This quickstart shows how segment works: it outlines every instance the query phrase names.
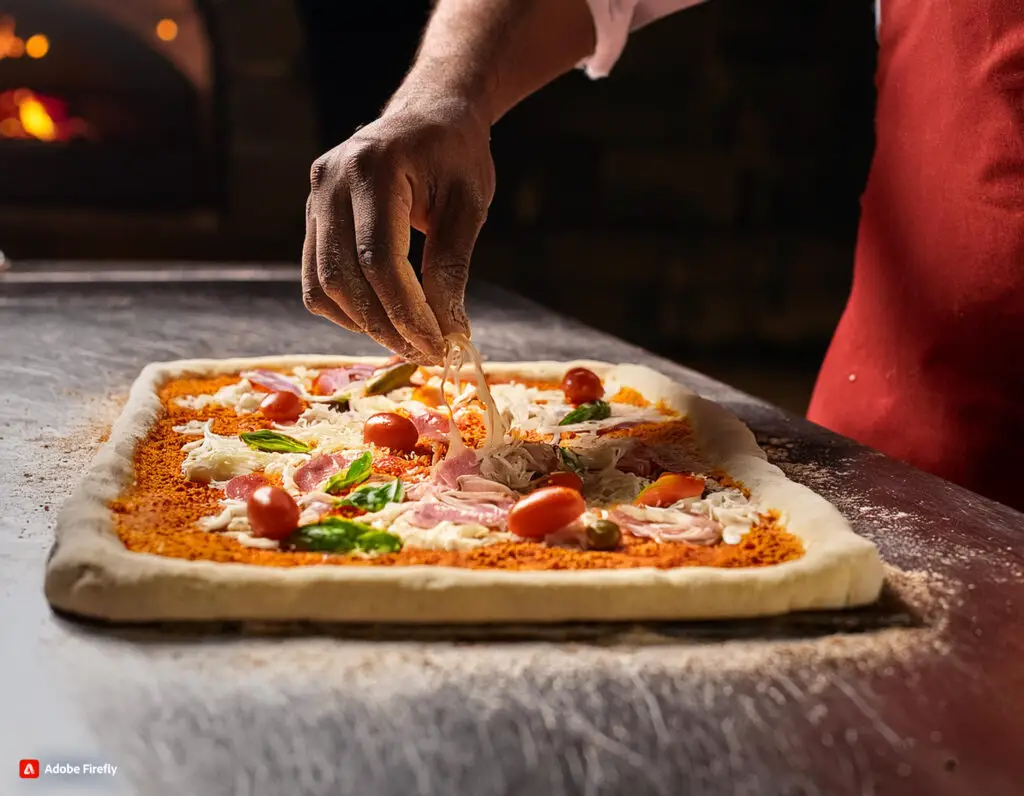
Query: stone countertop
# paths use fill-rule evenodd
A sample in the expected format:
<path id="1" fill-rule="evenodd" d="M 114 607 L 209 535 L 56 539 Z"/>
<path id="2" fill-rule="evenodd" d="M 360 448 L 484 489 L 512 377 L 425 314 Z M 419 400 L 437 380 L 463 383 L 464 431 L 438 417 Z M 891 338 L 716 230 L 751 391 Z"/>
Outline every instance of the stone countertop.
<path id="1" fill-rule="evenodd" d="M 119 630 L 64 619 L 51 614 L 40 589 L 55 516 L 139 370 L 152 360 L 290 353 L 377 353 L 378 347 L 304 313 L 296 286 L 281 276 L 227 283 L 208 276 L 152 282 L 141 269 L 130 279 L 86 283 L 72 275 L 55 284 L 0 282 L 0 456 L 5 487 L 0 494 L 0 581 L 5 595 L 0 628 L 6 684 L 0 747 L 8 766 L 2 793 L 249 794 L 617 793 L 854 794 L 1019 794 L 1024 792 L 1024 621 L 1024 516 L 875 453 L 701 375 L 493 288 L 481 287 L 470 298 L 475 340 L 489 360 L 590 358 L 648 364 L 729 407 L 752 427 L 776 464 L 835 503 L 858 531 L 877 542 L 890 569 L 886 593 L 878 606 L 850 612 L 811 613 L 761 621 L 459 629 L 198 627 Z M 12 759 L 118 765 L 117 775 L 18 781 Z"/>

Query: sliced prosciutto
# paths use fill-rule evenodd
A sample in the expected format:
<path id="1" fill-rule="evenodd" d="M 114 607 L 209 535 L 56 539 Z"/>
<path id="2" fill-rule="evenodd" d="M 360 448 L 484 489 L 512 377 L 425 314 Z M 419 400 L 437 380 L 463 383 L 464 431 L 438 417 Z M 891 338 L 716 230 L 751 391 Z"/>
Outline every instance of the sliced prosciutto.
<path id="1" fill-rule="evenodd" d="M 333 395 L 353 383 L 366 380 L 373 374 L 375 366 L 358 364 L 344 367 L 328 369 L 321 371 L 314 381 L 314 392 L 320 395 Z"/>
<path id="2" fill-rule="evenodd" d="M 270 483 L 264 474 L 260 473 L 252 473 L 241 475 L 231 478 L 225 486 L 225 494 L 228 499 L 246 501 L 256 489 Z"/>
<path id="3" fill-rule="evenodd" d="M 301 387 L 292 380 L 278 373 L 267 370 L 255 370 L 251 371 L 244 371 L 240 375 L 252 383 L 265 388 L 271 392 L 285 392 L 292 393 L 301 397 L 304 393 Z"/>
<path id="4" fill-rule="evenodd" d="M 616 465 L 618 469 L 645 478 L 653 478 L 662 472 L 700 472 L 707 469 L 695 454 L 688 454 L 667 445 L 653 445 L 643 442 L 636 442 L 621 458 Z"/>
<path id="5" fill-rule="evenodd" d="M 633 535 L 652 539 L 658 542 L 684 542 L 696 545 L 712 545 L 721 540 L 723 528 L 721 524 L 705 516 L 686 513 L 682 511 L 621 506 L 611 511 L 610 518 Z"/>
<path id="6" fill-rule="evenodd" d="M 450 489 L 458 489 L 458 478 L 468 475 L 478 475 L 480 471 L 480 464 L 476 453 L 472 450 L 465 450 L 455 455 L 445 459 L 436 465 L 432 477 L 435 482 Z"/>
<path id="7" fill-rule="evenodd" d="M 295 471 L 294 478 L 295 482 L 299 489 L 305 492 L 310 492 L 315 490 L 328 478 L 344 470 L 351 464 L 355 457 L 343 454 L 325 454 L 316 456 Z"/>
<path id="8" fill-rule="evenodd" d="M 410 419 L 416 427 L 420 437 L 436 441 L 444 441 L 448 436 L 450 429 L 450 421 L 444 414 L 410 403 L 408 408 Z"/>
<path id="9" fill-rule="evenodd" d="M 417 504 L 407 515 L 409 523 L 422 528 L 431 528 L 445 521 L 461 524 L 477 524 L 492 528 L 501 528 L 505 525 L 508 514 L 508 508 L 484 503 L 475 504 L 467 502 L 456 504 L 428 501 Z"/>

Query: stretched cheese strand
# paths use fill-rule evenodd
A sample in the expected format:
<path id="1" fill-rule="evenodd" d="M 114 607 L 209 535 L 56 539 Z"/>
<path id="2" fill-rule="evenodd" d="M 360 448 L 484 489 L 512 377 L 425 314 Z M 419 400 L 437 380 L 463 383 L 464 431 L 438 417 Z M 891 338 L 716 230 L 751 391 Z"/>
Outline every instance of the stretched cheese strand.
<path id="1" fill-rule="evenodd" d="M 446 338 L 446 349 L 441 381 L 440 392 L 449 416 L 449 428 L 448 432 L 449 446 L 445 459 L 452 458 L 466 451 L 467 447 L 464 443 L 461 433 L 455 421 L 454 413 L 446 391 L 446 387 L 454 372 L 453 386 L 458 390 L 458 374 L 462 365 L 462 353 L 460 348 L 452 342 L 450 338 Z"/>
<path id="2" fill-rule="evenodd" d="M 504 443 L 508 430 L 487 384 L 480 354 L 466 335 L 459 333 L 454 333 L 446 337 L 447 348 L 442 379 L 441 391 L 450 416 L 449 456 L 466 449 L 455 421 L 453 411 L 444 388 L 450 376 L 454 373 L 453 384 L 458 391 L 459 378 L 464 356 L 468 357 L 473 368 L 478 394 L 484 406 L 484 414 L 486 439 L 480 450 L 485 453 Z"/>

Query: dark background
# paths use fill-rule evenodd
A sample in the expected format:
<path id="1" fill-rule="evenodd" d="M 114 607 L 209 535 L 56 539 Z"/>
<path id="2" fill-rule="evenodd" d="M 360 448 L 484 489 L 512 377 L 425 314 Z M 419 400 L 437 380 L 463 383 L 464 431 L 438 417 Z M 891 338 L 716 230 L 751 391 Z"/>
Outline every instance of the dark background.
<path id="1" fill-rule="evenodd" d="M 610 78 L 592 83 L 579 71 L 565 76 L 508 114 L 493 131 L 498 190 L 474 260 L 474 276 L 506 284 L 536 300 L 800 411 L 848 290 L 858 207 L 872 148 L 874 29 L 873 2 L 829 3 L 804 0 L 714 0 L 635 33 Z M 215 81 L 212 96 L 162 105 L 197 128 L 195 135 L 106 145 L 100 167 L 85 168 L 87 145 L 63 147 L 59 178 L 40 196 L 20 195 L 4 177 L 3 156 L 25 170 L 30 146 L 0 143 L 0 245 L 12 259 L 63 258 L 293 261 L 301 250 L 303 202 L 310 160 L 374 117 L 407 69 L 429 10 L 429 2 L 340 3 L 335 0 L 210 0 L 197 5 L 209 32 Z M 46 26 L 48 13 L 61 16 L 64 36 L 75 36 L 59 0 L 31 3 L 0 2 Z M 158 67 L 146 72 L 141 58 L 129 81 L 150 106 L 168 80 Z M 31 65 L 0 60 L 0 92 L 31 78 Z M 147 179 L 127 180 L 118 203 L 118 178 L 138 172 L 146 162 Z M 56 163 L 56 146 L 30 153 Z M 61 72 L 49 74 L 48 86 L 60 93 Z M 89 179 L 106 187 L 89 199 Z M 195 177 L 182 163 L 206 164 Z M 119 46 L 114 31 L 103 52 Z M 100 35 L 83 23 L 80 36 Z M 132 96 L 110 82 L 109 92 Z M 107 91 L 101 78 L 92 95 Z"/>

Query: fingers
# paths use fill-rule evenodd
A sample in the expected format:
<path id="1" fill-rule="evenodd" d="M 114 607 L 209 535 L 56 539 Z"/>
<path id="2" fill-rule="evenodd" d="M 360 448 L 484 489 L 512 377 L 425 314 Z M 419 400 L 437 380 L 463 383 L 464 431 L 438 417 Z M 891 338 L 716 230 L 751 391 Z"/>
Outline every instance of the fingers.
<path id="1" fill-rule="evenodd" d="M 487 212 L 487 199 L 465 182 L 452 182 L 443 196 L 438 197 L 438 203 L 431 216 L 424 252 L 422 271 L 423 291 L 444 336 L 457 331 L 469 335 L 469 323 L 464 304 L 464 299 L 472 252 Z"/>
<path id="2" fill-rule="evenodd" d="M 361 330 L 392 351 L 403 356 L 416 356 L 415 348 L 406 341 L 390 321 L 387 314 L 363 273 L 356 254 L 355 233 L 351 201 L 347 192 L 342 191 L 327 196 L 314 207 L 316 228 L 316 272 L 320 287 L 326 296 L 348 317 L 355 320 Z"/>
<path id="3" fill-rule="evenodd" d="M 444 354 L 444 344 L 441 330 L 408 258 L 413 197 L 410 182 L 400 171 L 384 166 L 354 180 L 351 189 L 353 213 L 355 225 L 355 244 L 360 270 L 376 295 L 394 329 L 421 352 L 428 361 L 441 362 Z"/>
<path id="4" fill-rule="evenodd" d="M 322 289 L 317 272 L 316 249 L 316 220 L 309 210 L 309 202 L 307 202 L 307 211 L 306 234 L 303 247 L 302 260 L 302 291 L 303 303 L 310 312 L 328 319 L 348 330 L 355 332 L 363 331 L 359 325 L 336 305 Z"/>

